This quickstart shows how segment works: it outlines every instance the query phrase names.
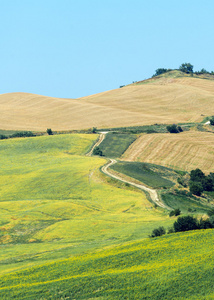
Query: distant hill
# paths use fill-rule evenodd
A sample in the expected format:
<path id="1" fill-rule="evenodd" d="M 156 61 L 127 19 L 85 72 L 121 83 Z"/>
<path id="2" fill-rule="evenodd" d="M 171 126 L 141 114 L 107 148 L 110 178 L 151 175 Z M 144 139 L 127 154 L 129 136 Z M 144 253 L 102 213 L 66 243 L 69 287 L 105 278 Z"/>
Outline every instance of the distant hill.
<path id="1" fill-rule="evenodd" d="M 191 76 L 175 70 L 147 80 L 135 83 L 124 87 L 77 99 L 69 99 L 55 98 L 25 93 L 13 93 L 0 95 L 0 108 L 1 112 L 0 125 L 0 129 L 23 130 L 45 130 L 49 128 L 56 130 L 85 129 L 93 127 L 103 128 L 144 125 L 158 123 L 194 122 L 202 121 L 204 117 L 214 115 L 214 83 L 213 76 L 197 75 Z"/>

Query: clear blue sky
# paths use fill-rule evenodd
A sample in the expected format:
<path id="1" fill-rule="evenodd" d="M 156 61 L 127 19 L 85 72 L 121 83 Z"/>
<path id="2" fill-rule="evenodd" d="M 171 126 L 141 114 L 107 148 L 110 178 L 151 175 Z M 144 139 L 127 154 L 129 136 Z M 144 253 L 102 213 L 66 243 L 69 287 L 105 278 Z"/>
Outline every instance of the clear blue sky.
<path id="1" fill-rule="evenodd" d="M 195 71 L 204 68 L 210 71 L 214 70 L 214 24 L 213 20 L 214 10 L 214 0 L 128 0 L 4 0 L 0 0 L 0 94 L 12 92 L 27 92 L 56 97 L 76 98 L 116 88 L 121 85 L 151 77 L 158 67 L 177 68 L 184 62 L 192 62 Z"/>

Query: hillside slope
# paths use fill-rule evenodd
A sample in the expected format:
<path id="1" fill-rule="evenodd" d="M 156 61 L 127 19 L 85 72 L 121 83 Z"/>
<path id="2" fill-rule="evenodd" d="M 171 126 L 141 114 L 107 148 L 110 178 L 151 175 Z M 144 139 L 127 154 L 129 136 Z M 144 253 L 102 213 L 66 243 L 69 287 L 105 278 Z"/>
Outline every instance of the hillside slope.
<path id="1" fill-rule="evenodd" d="M 111 127 L 132 126 L 159 123 L 189 122 L 202 121 L 205 116 L 209 116 L 214 114 L 214 80 L 210 80 L 191 77 L 183 77 L 177 76 L 172 72 L 171 77 L 160 77 L 140 82 L 121 88 L 77 99 L 68 99 L 54 98 L 24 93 L 13 93 L 0 95 L 0 106 L 1 112 L 0 129 L 29 130 L 45 130 L 49 128 L 56 130 L 83 129 L 94 127 L 103 128 Z"/>
<path id="2" fill-rule="evenodd" d="M 0 274 L 52 260 L 65 258 L 71 255 L 98 248 L 146 237 L 160 223 L 167 227 L 171 226 L 173 220 L 164 212 L 154 208 L 142 191 L 136 190 L 119 182 L 115 182 L 100 173 L 99 168 L 106 163 L 106 159 L 98 157 L 88 157 L 84 155 L 90 148 L 97 138 L 97 134 L 64 134 L 59 135 L 24 138 L 17 138 L 0 141 L 0 174 L 1 178 L 0 185 Z"/>
<path id="3" fill-rule="evenodd" d="M 177 134 L 163 133 L 165 134 L 143 134 L 131 145 L 123 155 L 122 159 L 126 161 L 132 161 L 152 163 L 160 165 L 188 171 L 197 168 L 203 169 L 202 170 L 207 173 L 214 171 L 214 159 L 213 155 L 214 151 L 213 138 L 213 133 L 209 132 L 188 131 Z"/>
<path id="4" fill-rule="evenodd" d="M 11 274 L 6 274 L 0 277 L 1 284 L 0 291 L 1 299 L 155 299 L 213 299 L 214 295 L 213 287 L 214 271 L 213 267 L 214 263 L 212 241 L 214 237 L 214 230 L 200 230 L 196 231 L 167 235 L 163 237 L 151 240 L 146 240 L 130 243 L 102 251 L 98 251 L 93 254 L 72 257 L 68 259 L 33 267 Z"/>

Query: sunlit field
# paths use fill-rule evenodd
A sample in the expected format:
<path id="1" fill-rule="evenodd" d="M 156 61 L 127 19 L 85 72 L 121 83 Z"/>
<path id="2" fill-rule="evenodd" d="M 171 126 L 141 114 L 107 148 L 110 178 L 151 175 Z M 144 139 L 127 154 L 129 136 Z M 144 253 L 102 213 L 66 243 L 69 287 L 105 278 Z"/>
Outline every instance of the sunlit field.
<path id="1" fill-rule="evenodd" d="M 167 226 L 171 225 L 172 221 L 165 212 L 154 208 L 143 192 L 116 182 L 103 175 L 99 169 L 107 160 L 97 157 L 88 157 L 84 155 L 99 136 L 95 135 L 72 134 L 68 135 L 48 136 L 6 140 L 0 141 L 0 161 L 1 165 L 0 174 L 1 178 L 0 185 L 0 239 L 1 243 L 0 250 L 0 271 L 3 273 L 52 260 L 65 258 L 75 254 L 80 254 L 90 250 L 141 238 L 147 237 L 160 222 Z"/>
<path id="2" fill-rule="evenodd" d="M 148 125 L 155 124 L 166 124 L 184 122 L 202 122 L 205 116 L 211 116 L 214 111 L 214 103 L 213 99 L 214 91 L 214 81 L 212 76 L 208 79 L 202 79 L 204 76 L 197 76 L 191 77 L 179 71 L 172 71 L 168 73 L 148 80 L 128 85 L 123 87 L 97 94 L 77 99 L 63 99 L 24 93 L 13 93 L 0 95 L 0 106 L 1 112 L 4 117 L 0 121 L 0 129 L 45 131 L 48 127 L 54 130 L 87 129 L 92 127 L 105 128 Z"/>
<path id="3" fill-rule="evenodd" d="M 193 169 L 199 168 L 207 173 L 214 171 L 214 154 L 213 133 L 209 132 L 188 131 L 177 134 L 164 133 L 162 134 L 143 134 L 131 145 L 123 155 L 122 159 L 128 161 L 134 161 L 152 163 L 159 165 L 170 167 L 176 169 L 190 171 Z"/>
<path id="4" fill-rule="evenodd" d="M 72 257 L 68 259 L 29 268 L 17 273 L 4 275 L 0 277 L 1 283 L 0 294 L 2 299 L 118 299 L 214 299 L 213 281 L 214 277 L 213 242 L 214 236 L 214 230 L 197 230 L 195 231 L 166 235 L 158 238 L 129 243 L 116 247 L 80 256 Z"/>

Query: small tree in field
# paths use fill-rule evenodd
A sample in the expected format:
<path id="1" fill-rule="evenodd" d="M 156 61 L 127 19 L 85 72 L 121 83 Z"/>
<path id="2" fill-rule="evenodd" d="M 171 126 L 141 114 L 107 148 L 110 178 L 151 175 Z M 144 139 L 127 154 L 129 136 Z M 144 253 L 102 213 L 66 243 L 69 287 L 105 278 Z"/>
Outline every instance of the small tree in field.
<path id="1" fill-rule="evenodd" d="M 163 226 L 160 226 L 160 227 L 153 230 L 151 236 L 149 237 L 155 237 L 164 235 L 166 232 Z"/>
<path id="2" fill-rule="evenodd" d="M 49 127 L 46 132 L 49 134 L 47 135 L 53 135 L 53 133 L 51 129 Z"/>

